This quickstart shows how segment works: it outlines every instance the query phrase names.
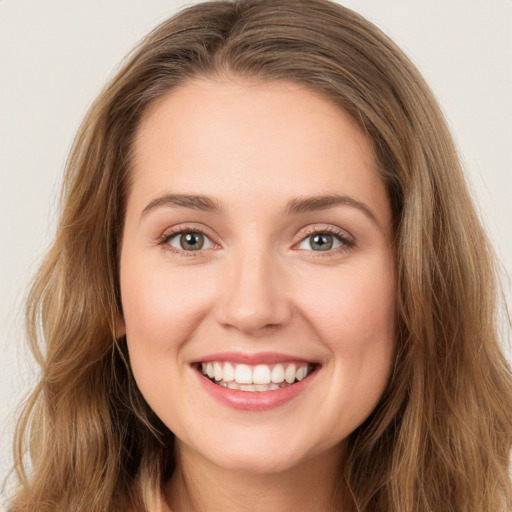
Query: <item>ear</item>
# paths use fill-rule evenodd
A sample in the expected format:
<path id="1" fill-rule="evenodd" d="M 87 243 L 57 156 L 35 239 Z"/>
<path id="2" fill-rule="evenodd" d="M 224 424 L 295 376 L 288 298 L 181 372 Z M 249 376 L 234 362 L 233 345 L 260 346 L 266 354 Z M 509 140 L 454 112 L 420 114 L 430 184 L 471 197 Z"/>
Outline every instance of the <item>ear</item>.
<path id="1" fill-rule="evenodd" d="M 115 335 L 116 339 L 120 339 L 126 335 L 126 328 L 124 319 L 122 315 L 117 315 L 115 323 Z"/>

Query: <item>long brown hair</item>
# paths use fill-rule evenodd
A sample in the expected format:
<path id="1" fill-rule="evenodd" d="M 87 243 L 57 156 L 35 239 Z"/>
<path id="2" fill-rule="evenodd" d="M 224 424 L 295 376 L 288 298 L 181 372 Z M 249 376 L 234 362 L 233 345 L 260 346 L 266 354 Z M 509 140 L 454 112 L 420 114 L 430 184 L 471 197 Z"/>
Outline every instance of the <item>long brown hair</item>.
<path id="1" fill-rule="evenodd" d="M 146 405 L 132 378 L 124 340 L 116 340 L 116 321 L 122 314 L 119 295 L 118 252 L 126 198 L 130 185 L 130 150 L 141 118 L 153 102 L 192 77 L 231 77 L 299 83 L 322 95 L 353 116 L 371 140 L 393 208 L 398 282 L 399 327 L 396 360 L 390 383 L 376 410 L 347 440 L 346 462 L 340 480 L 350 492 L 350 510 L 384 512 L 493 512 L 512 509 L 512 488 L 507 472 L 512 440 L 512 375 L 499 346 L 496 324 L 497 283 L 494 257 L 467 190 L 453 141 L 431 92 L 409 59 L 377 28 L 357 14 L 327 0 L 242 0 L 206 2 L 187 8 L 155 29 L 140 45 L 92 106 L 77 136 L 68 161 L 62 195 L 62 211 L 54 243 L 35 280 L 27 304 L 28 337 L 41 369 L 39 384 L 28 400 L 17 429 L 15 457 L 19 485 L 11 503 L 10 511 L 73 511 L 96 512 L 146 509 L 146 490 L 156 488 L 173 472 L 172 434 Z"/>

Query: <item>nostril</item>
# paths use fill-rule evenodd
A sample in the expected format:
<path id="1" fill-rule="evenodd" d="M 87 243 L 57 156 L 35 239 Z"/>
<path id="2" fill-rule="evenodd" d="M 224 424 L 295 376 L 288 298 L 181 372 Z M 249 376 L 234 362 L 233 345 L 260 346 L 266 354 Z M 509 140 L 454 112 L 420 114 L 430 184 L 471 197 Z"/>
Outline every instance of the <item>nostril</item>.
<path id="1" fill-rule="evenodd" d="M 287 324 L 292 316 L 292 309 L 289 299 L 284 291 L 286 287 L 282 281 L 284 274 L 263 258 L 256 257 L 252 252 L 241 261 L 235 264 L 235 268 L 227 280 L 223 293 L 217 304 L 217 320 L 225 329 L 233 328 L 239 331 L 253 335 L 267 334 L 271 331 Z"/>

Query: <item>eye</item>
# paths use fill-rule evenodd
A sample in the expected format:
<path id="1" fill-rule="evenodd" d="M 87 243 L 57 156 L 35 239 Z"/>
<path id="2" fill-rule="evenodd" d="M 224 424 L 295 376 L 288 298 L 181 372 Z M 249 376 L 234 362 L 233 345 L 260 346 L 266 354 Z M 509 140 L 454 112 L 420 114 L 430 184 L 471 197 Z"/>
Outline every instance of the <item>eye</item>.
<path id="1" fill-rule="evenodd" d="M 324 230 L 322 231 L 316 231 L 303 238 L 301 242 L 297 245 L 298 249 L 320 252 L 324 252 L 353 247 L 354 243 L 347 235 L 341 232 L 332 233 Z"/>
<path id="2" fill-rule="evenodd" d="M 334 237 L 333 235 L 324 233 L 315 233 L 317 234 L 310 235 L 303 240 L 301 242 L 298 247 L 301 249 L 317 251 L 327 251 L 337 247 L 341 246 L 341 242 Z"/>
<path id="3" fill-rule="evenodd" d="M 214 247 L 213 242 L 203 233 L 196 231 L 182 231 L 168 236 L 165 240 L 166 244 L 178 250 L 190 252 L 199 251 L 203 249 L 209 249 Z"/>

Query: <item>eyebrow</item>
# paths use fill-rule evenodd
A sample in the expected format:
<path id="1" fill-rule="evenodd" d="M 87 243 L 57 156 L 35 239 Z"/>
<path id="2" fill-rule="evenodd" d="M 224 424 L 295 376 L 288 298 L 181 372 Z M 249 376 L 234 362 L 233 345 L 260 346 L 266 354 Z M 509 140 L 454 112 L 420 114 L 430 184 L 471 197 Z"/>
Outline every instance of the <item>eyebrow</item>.
<path id="1" fill-rule="evenodd" d="M 285 209 L 285 214 L 299 214 L 314 211 L 318 211 L 328 209 L 336 206 L 343 205 L 349 206 L 357 209 L 364 213 L 369 219 L 378 225 L 377 217 L 373 211 L 364 203 L 349 196 L 334 194 L 328 194 L 330 195 L 300 197 L 289 201 Z"/>
<path id="2" fill-rule="evenodd" d="M 160 207 L 183 207 L 202 211 L 213 212 L 220 212 L 222 209 L 220 203 L 216 200 L 204 195 L 180 194 L 166 194 L 151 201 L 143 210 L 140 217 L 143 217 L 152 211 Z"/>
<path id="3" fill-rule="evenodd" d="M 349 196 L 333 194 L 327 195 L 309 196 L 294 198 L 288 202 L 283 212 L 286 215 L 300 214 L 315 211 L 319 211 L 342 205 L 349 206 L 357 209 L 364 213 L 374 223 L 378 224 L 376 216 L 372 210 L 364 203 Z M 202 211 L 218 213 L 222 211 L 221 203 L 217 200 L 208 196 L 203 195 L 185 194 L 166 194 L 151 201 L 142 211 L 141 216 L 142 218 L 152 211 L 161 207 L 183 207 Z"/>

